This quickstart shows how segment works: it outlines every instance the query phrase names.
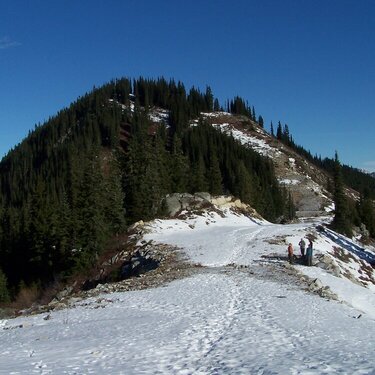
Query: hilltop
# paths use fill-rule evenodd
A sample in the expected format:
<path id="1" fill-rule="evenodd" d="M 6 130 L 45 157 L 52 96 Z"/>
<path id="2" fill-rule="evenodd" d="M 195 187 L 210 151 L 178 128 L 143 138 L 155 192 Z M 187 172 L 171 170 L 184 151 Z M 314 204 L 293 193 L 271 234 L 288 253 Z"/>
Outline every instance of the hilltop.
<path id="1" fill-rule="evenodd" d="M 340 171 L 339 161 L 315 159 L 300 146 L 295 145 L 285 125 L 283 132 L 280 124 L 276 136 L 265 131 L 262 116 L 256 116 L 254 107 L 238 96 L 227 102 L 224 109 L 208 86 L 204 92 L 193 87 L 188 91 L 181 82 L 140 78 L 132 81 L 128 79 L 115 80 L 83 96 L 33 131 L 0 162 L 0 301 L 22 300 L 21 296 L 28 296 L 21 305 L 53 297 L 54 291 L 71 284 L 87 287 L 87 282 L 100 264 L 120 252 L 131 257 L 133 245 L 127 241 L 127 229 L 139 220 L 147 221 L 168 216 L 167 197 L 173 194 L 194 194 L 205 191 L 213 196 L 232 196 L 255 210 L 258 216 L 274 223 L 288 223 L 294 220 L 325 215 L 331 212 L 343 187 L 336 188 L 335 170 Z M 342 215 L 355 230 L 355 235 L 370 243 L 375 230 L 373 210 L 373 179 L 350 169 L 342 168 L 342 176 L 350 175 L 356 182 L 345 187 L 346 196 L 338 206 Z M 113 265 L 111 282 L 119 278 L 118 270 Z M 354 190 L 358 186 L 363 187 L 361 191 Z"/>
<path id="2" fill-rule="evenodd" d="M 318 158 L 294 143 L 287 127 L 280 124 L 276 135 L 265 130 L 262 116 L 255 116 L 255 108 L 237 96 L 223 108 L 207 86 L 205 93 L 193 87 L 188 92 L 181 82 L 142 79 L 117 80 L 87 94 L 34 131 L 0 162 L 0 300 L 7 302 L 9 317 L 0 320 L 0 373 L 87 373 L 166 374 L 269 373 L 294 374 L 371 373 L 375 365 L 373 355 L 375 307 L 375 264 L 373 199 L 375 192 L 372 178 L 335 160 Z M 298 244 L 301 238 L 314 241 L 314 266 L 308 267 L 299 253 Z M 340 207 L 354 235 L 346 236 L 333 230 L 332 225 Z M 287 262 L 287 245 L 294 245 L 294 265 Z"/>

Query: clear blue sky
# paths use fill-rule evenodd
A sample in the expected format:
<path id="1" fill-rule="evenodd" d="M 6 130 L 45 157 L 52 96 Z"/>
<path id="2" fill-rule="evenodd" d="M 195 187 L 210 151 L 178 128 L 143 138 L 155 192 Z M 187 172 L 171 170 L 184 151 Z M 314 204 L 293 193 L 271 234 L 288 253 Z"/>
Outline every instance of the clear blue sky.
<path id="1" fill-rule="evenodd" d="M 375 172 L 375 0 L 293 0 L 194 1 L 90 0 L 38 1 L 2 0 L 0 6 L 0 157 L 23 139 L 36 123 L 41 123 L 93 87 L 118 77 L 154 77 L 163 76 L 183 81 L 187 87 L 194 85 L 204 89 L 208 84 L 221 102 L 236 95 L 244 97 L 264 117 L 267 129 L 271 121 L 287 123 L 296 142 L 315 154 L 332 157 L 336 149 L 343 163 Z"/>

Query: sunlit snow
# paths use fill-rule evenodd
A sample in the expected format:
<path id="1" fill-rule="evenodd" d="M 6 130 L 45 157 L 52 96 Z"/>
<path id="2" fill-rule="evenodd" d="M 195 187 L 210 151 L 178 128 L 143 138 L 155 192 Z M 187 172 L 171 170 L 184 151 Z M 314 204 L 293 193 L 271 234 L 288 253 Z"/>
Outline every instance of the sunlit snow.
<path id="1" fill-rule="evenodd" d="M 317 238 L 314 242 L 315 254 L 332 252 L 338 242 L 358 260 L 362 257 L 374 258 L 374 253 L 368 249 L 362 251 L 358 245 L 333 233 L 315 231 L 316 222 L 290 225 L 275 225 L 224 210 L 221 214 L 213 212 L 196 216 L 191 214 L 188 219 L 155 220 L 146 226 L 145 240 L 177 245 L 190 261 L 205 266 L 201 272 L 163 287 L 141 291 L 107 294 L 73 303 L 71 308 L 44 314 L 0 321 L 0 374 L 282 374 L 374 374 L 375 320 L 375 299 L 373 286 L 364 287 L 353 283 L 344 277 L 336 277 L 317 267 L 294 265 L 293 269 L 312 278 L 318 278 L 340 297 L 338 301 L 329 300 L 306 291 L 302 285 L 288 275 L 285 261 L 276 258 L 286 256 L 286 242 L 292 242 L 298 255 L 297 245 L 300 238 L 314 233 Z M 275 260 L 277 275 L 265 275 L 267 257 L 273 255 Z M 354 277 L 358 270 L 354 261 L 343 265 Z"/>

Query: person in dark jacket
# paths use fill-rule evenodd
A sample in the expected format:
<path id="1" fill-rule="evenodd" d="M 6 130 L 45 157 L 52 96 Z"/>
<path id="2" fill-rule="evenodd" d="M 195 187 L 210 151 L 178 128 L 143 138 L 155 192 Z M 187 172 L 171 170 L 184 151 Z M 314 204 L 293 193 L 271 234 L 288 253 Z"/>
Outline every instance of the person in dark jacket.
<path id="1" fill-rule="evenodd" d="M 307 266 L 312 266 L 313 249 L 313 244 L 311 240 L 309 240 L 309 244 L 306 251 L 306 262 Z"/>

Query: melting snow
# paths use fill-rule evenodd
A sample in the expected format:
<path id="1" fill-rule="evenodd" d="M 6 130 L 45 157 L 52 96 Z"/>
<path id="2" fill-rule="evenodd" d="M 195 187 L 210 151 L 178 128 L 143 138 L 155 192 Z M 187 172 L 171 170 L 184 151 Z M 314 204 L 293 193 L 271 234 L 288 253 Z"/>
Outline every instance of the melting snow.
<path id="1" fill-rule="evenodd" d="M 302 182 L 296 179 L 280 179 L 279 182 L 280 184 L 287 185 L 297 185 L 301 183 Z"/>
<path id="2" fill-rule="evenodd" d="M 253 136 L 247 135 L 243 132 L 234 128 L 228 123 L 221 124 L 213 124 L 214 127 L 224 133 L 233 136 L 234 139 L 238 140 L 241 144 L 249 147 L 253 149 L 260 154 L 266 156 L 270 157 L 274 157 L 282 153 L 278 150 L 270 146 L 262 139 L 257 138 Z"/>

